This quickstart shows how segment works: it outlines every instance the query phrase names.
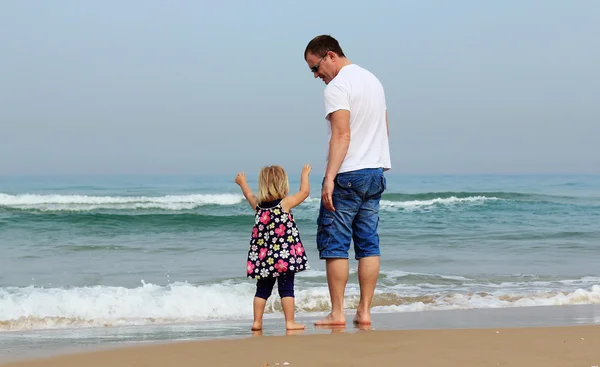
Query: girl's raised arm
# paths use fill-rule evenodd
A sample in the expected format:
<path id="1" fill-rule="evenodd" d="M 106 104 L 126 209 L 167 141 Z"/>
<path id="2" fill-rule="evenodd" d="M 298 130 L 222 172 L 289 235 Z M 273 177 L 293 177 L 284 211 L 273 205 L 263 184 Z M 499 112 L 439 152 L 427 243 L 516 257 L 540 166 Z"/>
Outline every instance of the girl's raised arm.
<path id="1" fill-rule="evenodd" d="M 286 211 L 288 211 L 295 207 L 304 201 L 310 194 L 310 185 L 309 178 L 310 172 L 312 168 L 309 164 L 305 164 L 302 170 L 300 190 L 296 194 L 288 196 L 282 201 L 282 208 Z"/>
<path id="2" fill-rule="evenodd" d="M 250 187 L 248 186 L 244 172 L 239 172 L 235 178 L 235 182 L 239 185 L 241 189 L 243 194 L 252 208 L 254 210 L 255 210 L 258 204 L 258 200 L 257 198 L 253 193 Z"/>

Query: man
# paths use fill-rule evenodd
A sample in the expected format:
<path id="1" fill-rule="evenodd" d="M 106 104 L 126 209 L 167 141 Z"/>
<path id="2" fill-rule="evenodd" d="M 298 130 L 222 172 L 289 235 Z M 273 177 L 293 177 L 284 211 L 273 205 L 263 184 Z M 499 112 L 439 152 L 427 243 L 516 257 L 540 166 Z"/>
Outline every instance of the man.
<path id="1" fill-rule="evenodd" d="M 358 273 L 360 289 L 360 300 L 354 319 L 355 324 L 371 324 L 370 310 L 379 273 L 380 259 L 378 228 L 380 198 L 386 187 L 386 181 L 383 172 L 391 168 L 388 135 L 388 122 L 384 90 L 380 82 L 372 73 L 353 63 L 345 56 L 337 40 L 328 35 L 320 35 L 311 40 L 305 50 L 304 57 L 315 78 L 320 78 L 326 85 L 324 93 L 326 119 L 328 123 L 329 145 L 327 164 L 322 186 L 321 204 L 318 218 L 317 243 L 320 258 L 326 260 L 327 279 L 332 306 L 331 314 L 314 324 L 319 325 L 345 325 L 344 304 L 344 295 L 349 273 L 348 254 L 351 240 L 354 244 L 355 257 L 358 261 Z"/>

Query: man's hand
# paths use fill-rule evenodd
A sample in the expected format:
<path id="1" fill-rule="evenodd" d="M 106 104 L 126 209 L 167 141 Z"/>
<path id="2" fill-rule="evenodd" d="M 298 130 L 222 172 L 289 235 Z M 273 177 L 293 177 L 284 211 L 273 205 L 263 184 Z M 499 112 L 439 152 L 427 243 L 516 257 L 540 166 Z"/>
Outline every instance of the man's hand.
<path id="1" fill-rule="evenodd" d="M 323 204 L 325 208 L 333 212 L 335 209 L 333 205 L 332 196 L 334 188 L 334 183 L 333 179 L 328 179 L 326 178 L 323 183 L 321 199 Z"/>

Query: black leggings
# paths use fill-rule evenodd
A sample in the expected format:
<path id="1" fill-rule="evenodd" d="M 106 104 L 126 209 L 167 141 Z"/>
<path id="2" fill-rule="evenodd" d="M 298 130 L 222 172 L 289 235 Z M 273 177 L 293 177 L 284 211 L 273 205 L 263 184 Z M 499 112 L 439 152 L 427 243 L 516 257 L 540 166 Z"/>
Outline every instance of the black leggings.
<path id="1" fill-rule="evenodd" d="M 278 292 L 281 298 L 286 297 L 294 297 L 294 272 L 286 272 L 275 278 L 273 277 L 262 278 L 257 281 L 257 288 L 255 296 L 267 300 L 270 296 L 276 280 L 277 281 L 278 287 Z"/>

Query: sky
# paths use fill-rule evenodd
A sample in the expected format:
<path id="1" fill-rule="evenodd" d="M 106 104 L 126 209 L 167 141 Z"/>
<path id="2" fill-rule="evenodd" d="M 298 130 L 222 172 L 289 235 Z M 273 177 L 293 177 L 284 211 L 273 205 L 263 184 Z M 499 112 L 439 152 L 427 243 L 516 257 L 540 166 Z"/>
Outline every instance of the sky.
<path id="1" fill-rule="evenodd" d="M 390 144 L 393 173 L 412 174 L 600 173 L 600 7 L 597 0 L 417 1 L 210 1 L 30 1 L 8 0 L 0 3 L 0 174 L 194 174 L 255 172 L 264 165 L 281 164 L 291 173 L 309 162 L 318 175 L 324 170 L 327 151 L 327 133 L 323 101 L 324 83 L 314 78 L 302 56 L 307 43 L 318 34 L 330 34 L 339 41 L 349 60 L 373 72 L 384 85 L 390 121 Z"/>

